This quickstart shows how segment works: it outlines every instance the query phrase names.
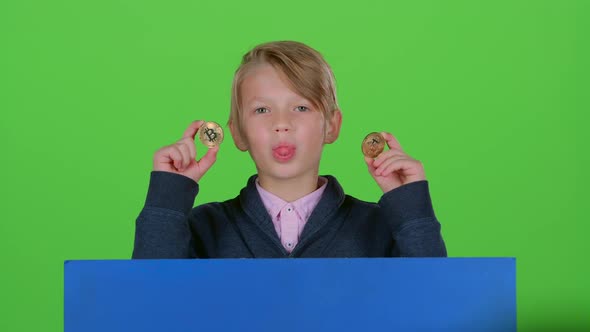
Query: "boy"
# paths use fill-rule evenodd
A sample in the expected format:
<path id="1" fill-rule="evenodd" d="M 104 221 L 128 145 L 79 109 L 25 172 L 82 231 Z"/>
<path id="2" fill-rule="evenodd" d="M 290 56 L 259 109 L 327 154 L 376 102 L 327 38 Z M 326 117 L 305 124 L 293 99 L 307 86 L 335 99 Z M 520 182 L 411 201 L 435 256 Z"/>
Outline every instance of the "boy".
<path id="1" fill-rule="evenodd" d="M 215 162 L 219 147 L 212 148 L 197 162 L 194 138 L 203 121 L 195 121 L 188 127 L 181 140 L 156 152 L 145 206 L 137 219 L 133 258 L 226 258 L 347 257 L 446 256 L 446 248 L 440 232 L 440 226 L 434 214 L 422 164 L 404 153 L 396 139 L 390 133 L 382 133 L 390 149 L 373 158 L 365 157 L 369 172 L 384 193 L 377 204 L 364 202 L 347 195 L 333 176 L 318 174 L 323 145 L 332 143 L 338 138 L 342 117 L 337 103 L 333 73 L 321 54 L 301 42 L 284 41 L 261 44 L 245 54 L 233 80 L 229 127 L 236 146 L 242 151 L 248 151 L 256 166 L 257 174 L 252 176 L 237 197 L 223 202 L 208 203 L 193 208 L 199 181 Z"/>

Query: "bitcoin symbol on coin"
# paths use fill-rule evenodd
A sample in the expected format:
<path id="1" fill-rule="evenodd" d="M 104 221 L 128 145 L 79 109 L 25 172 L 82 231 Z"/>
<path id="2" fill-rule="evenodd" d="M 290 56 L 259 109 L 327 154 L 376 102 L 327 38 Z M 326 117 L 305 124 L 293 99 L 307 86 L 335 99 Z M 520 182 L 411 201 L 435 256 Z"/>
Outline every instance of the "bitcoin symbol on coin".
<path id="1" fill-rule="evenodd" d="M 376 158 L 384 149 L 385 143 L 385 139 L 380 133 L 374 132 L 369 134 L 365 138 L 362 143 L 362 151 L 365 156 L 372 158 Z"/>
<path id="2" fill-rule="evenodd" d="M 223 131 L 220 125 L 214 122 L 204 122 L 198 130 L 197 135 L 201 142 L 210 148 L 220 145 L 223 141 L 224 136 Z"/>
<path id="3" fill-rule="evenodd" d="M 209 128 L 207 128 L 205 132 L 205 134 L 210 142 L 215 142 L 217 135 L 213 129 Z"/>

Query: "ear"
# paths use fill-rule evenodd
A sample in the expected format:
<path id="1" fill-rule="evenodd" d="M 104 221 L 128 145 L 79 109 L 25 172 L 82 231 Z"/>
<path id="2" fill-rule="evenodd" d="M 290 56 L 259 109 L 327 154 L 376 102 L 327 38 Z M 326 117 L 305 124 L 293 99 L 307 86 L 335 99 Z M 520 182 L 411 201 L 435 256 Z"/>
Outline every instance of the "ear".
<path id="1" fill-rule="evenodd" d="M 235 144 L 237 148 L 241 151 L 247 151 L 248 147 L 245 140 L 242 136 L 240 132 L 236 127 L 234 123 L 230 121 L 229 125 L 231 134 Z"/>
<path id="2" fill-rule="evenodd" d="M 330 144 L 336 141 L 339 135 L 340 130 L 342 121 L 342 116 L 341 111 L 338 109 L 333 112 L 333 113 L 330 119 L 327 119 L 326 136 L 325 134 L 324 144 Z"/>

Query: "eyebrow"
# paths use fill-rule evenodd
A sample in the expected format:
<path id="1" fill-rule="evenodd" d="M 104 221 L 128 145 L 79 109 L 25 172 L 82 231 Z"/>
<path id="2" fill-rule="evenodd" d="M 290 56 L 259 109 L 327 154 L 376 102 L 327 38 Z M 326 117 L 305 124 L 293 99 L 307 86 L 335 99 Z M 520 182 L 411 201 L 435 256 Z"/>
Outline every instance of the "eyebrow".
<path id="1" fill-rule="evenodd" d="M 258 96 L 256 96 L 254 97 L 249 99 L 245 104 L 245 105 L 249 105 L 253 104 L 257 102 L 267 103 L 273 101 L 270 99 Z M 301 97 L 297 97 L 295 100 L 295 98 L 291 99 L 296 103 L 300 103 L 313 104 L 313 103 L 305 98 Z"/>
<path id="2" fill-rule="evenodd" d="M 245 103 L 248 105 L 252 104 L 256 102 L 263 102 L 263 103 L 268 101 L 269 100 L 263 97 L 260 97 L 256 96 L 256 97 L 250 99 Z"/>

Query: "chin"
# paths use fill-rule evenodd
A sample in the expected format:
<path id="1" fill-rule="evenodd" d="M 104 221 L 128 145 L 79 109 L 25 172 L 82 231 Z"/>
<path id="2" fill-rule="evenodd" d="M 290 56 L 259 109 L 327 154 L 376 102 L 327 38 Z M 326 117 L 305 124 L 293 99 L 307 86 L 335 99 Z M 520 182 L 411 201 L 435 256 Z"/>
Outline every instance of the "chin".
<path id="1" fill-rule="evenodd" d="M 302 170 L 294 165 L 281 165 L 278 167 L 274 167 L 270 170 L 263 173 L 267 176 L 277 179 L 286 180 L 297 178 L 306 175 L 304 174 L 309 174 L 309 171 Z"/>
<path id="2" fill-rule="evenodd" d="M 255 160 L 256 166 L 261 165 L 261 168 L 257 167 L 258 174 L 261 175 L 279 180 L 287 180 L 297 178 L 311 174 L 314 174 L 314 169 L 313 164 L 305 163 L 306 160 L 302 160 L 299 158 L 303 155 L 300 155 L 286 162 L 280 162 L 276 160 L 271 156 L 267 156 L 261 159 L 265 161 L 262 165 Z M 315 174 L 318 174 L 316 169 Z"/>

